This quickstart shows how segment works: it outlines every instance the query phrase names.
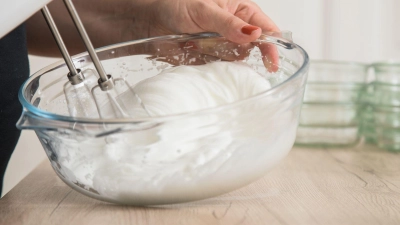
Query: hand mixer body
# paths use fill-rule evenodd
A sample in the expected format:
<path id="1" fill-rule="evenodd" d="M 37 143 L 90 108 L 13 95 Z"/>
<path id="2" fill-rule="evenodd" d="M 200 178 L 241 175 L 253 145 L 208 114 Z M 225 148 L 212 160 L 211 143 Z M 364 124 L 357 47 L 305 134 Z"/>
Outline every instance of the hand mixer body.
<path id="1" fill-rule="evenodd" d="M 26 20 L 39 10 L 45 5 L 52 0 L 14 0 L 12 1 L 0 1 L 0 38 L 1 38 Z"/>

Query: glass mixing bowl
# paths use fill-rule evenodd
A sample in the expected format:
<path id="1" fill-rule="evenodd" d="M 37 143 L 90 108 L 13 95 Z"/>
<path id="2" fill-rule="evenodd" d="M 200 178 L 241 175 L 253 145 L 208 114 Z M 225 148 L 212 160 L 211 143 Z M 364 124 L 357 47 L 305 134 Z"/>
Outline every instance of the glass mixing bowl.
<path id="1" fill-rule="evenodd" d="M 106 71 L 116 78 L 122 78 L 132 86 L 141 81 L 158 74 L 165 69 L 184 64 L 203 64 L 215 61 L 221 61 L 220 55 L 225 59 L 242 61 L 250 66 L 271 84 L 272 88 L 244 99 L 213 107 L 178 114 L 154 117 L 109 119 L 83 118 L 70 117 L 63 89 L 68 80 L 66 76 L 68 72 L 64 62 L 58 62 L 43 69 L 31 76 L 21 88 L 19 95 L 24 111 L 17 125 L 20 129 L 34 129 L 47 154 L 53 168 L 57 174 L 64 182 L 75 190 L 90 197 L 105 201 L 122 204 L 143 205 L 169 204 L 203 199 L 225 193 L 246 185 L 260 178 L 287 155 L 294 143 L 309 62 L 307 54 L 301 47 L 276 35 L 262 37 L 254 43 L 254 47 L 243 52 L 239 51 L 243 46 L 229 42 L 224 38 L 212 33 L 203 33 L 190 35 L 174 35 L 127 42 L 98 49 L 98 54 Z M 264 66 L 262 54 L 258 47 L 266 43 L 280 57 L 276 64 L 277 71 L 271 72 Z M 92 71 L 94 67 L 86 52 L 73 57 L 75 64 L 84 71 Z M 86 73 L 88 85 L 94 85 L 90 73 Z"/>

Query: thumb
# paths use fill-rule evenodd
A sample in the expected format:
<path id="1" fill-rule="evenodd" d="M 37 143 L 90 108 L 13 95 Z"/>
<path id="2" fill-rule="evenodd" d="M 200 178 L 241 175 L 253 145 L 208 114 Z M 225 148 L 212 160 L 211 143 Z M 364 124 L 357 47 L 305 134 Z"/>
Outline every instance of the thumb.
<path id="1" fill-rule="evenodd" d="M 207 10 L 202 11 L 203 16 L 200 18 L 195 18 L 195 22 L 201 26 L 205 31 L 209 31 L 216 32 L 227 38 L 229 40 L 233 42 L 241 44 L 251 42 L 259 38 L 262 32 L 261 28 L 256 26 L 251 25 L 245 22 L 241 19 L 227 11 L 223 9 L 218 6 L 214 6 Z"/>

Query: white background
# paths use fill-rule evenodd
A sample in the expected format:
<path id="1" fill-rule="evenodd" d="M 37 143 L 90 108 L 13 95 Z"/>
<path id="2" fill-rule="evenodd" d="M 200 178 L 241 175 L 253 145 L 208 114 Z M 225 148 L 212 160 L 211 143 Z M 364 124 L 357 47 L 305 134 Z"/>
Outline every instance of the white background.
<path id="1" fill-rule="evenodd" d="M 293 32 L 295 42 L 296 42 L 306 49 L 312 59 L 327 59 L 366 62 L 379 61 L 396 58 L 400 58 L 400 1 L 396 0 L 253 0 L 259 4 L 262 8 L 277 24 L 281 29 L 290 30 Z"/>
<path id="2" fill-rule="evenodd" d="M 283 30 L 289 30 L 293 32 L 294 41 L 303 47 L 309 54 L 312 59 L 326 59 L 346 61 L 369 62 L 400 58 L 400 21 L 400 0 L 254 0 L 277 24 Z M 24 131 L 19 143 L 7 170 L 5 181 L 4 194 L 15 185 L 46 157 L 34 133 Z M 49 58 L 31 57 L 31 72 L 34 72 L 56 60 Z"/>

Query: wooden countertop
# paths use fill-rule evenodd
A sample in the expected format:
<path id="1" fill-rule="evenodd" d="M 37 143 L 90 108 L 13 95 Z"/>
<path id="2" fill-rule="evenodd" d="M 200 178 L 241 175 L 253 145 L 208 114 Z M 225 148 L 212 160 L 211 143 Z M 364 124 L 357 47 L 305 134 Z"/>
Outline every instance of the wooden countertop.
<path id="1" fill-rule="evenodd" d="M 74 191 L 63 183 L 52 170 L 48 161 L 44 162 L 0 200 L 0 224 L 105 224 L 203 224 L 207 225 L 216 224 L 269 224 L 303 224 L 307 225 L 318 224 L 362 225 L 373 224 L 400 224 L 400 154 L 392 153 L 369 146 L 361 146 L 348 149 L 317 149 L 295 148 L 284 161 L 262 179 L 250 185 L 236 191 L 214 198 L 191 203 L 157 207 L 138 207 L 114 205 L 91 199 Z"/>

